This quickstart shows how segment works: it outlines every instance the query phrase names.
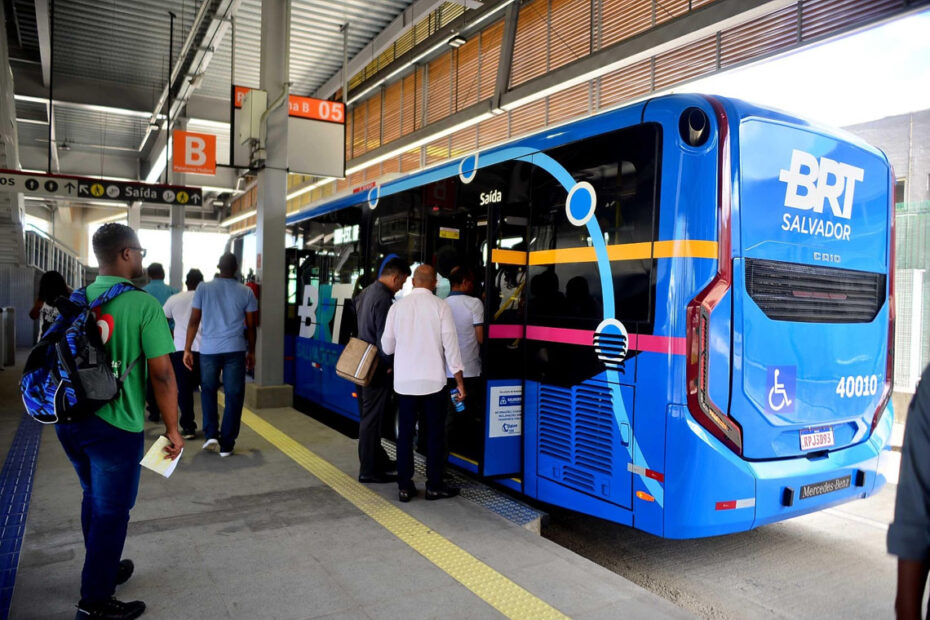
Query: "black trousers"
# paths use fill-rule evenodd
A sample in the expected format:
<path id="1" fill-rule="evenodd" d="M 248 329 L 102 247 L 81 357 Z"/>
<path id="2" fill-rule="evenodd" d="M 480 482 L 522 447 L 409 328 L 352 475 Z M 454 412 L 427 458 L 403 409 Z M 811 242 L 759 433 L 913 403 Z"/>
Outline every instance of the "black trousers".
<path id="1" fill-rule="evenodd" d="M 389 466 L 389 457 L 381 445 L 382 425 L 393 392 L 392 377 L 379 367 L 372 381 L 368 386 L 358 388 L 360 421 L 359 427 L 358 451 L 360 464 L 359 477 L 372 477 L 377 476 L 385 472 Z"/>
<path id="2" fill-rule="evenodd" d="M 170 354 L 171 359 L 175 374 L 178 392 L 179 424 L 182 432 L 194 432 L 197 428 L 194 406 L 194 391 L 200 387 L 200 352 L 193 352 L 194 367 L 191 372 L 183 363 L 183 351 L 177 351 Z"/>
<path id="3" fill-rule="evenodd" d="M 146 382 L 146 404 L 148 412 L 148 418 L 150 421 L 157 422 L 161 420 L 160 412 L 154 393 L 153 385 L 152 384 L 150 376 Z"/>
<path id="4" fill-rule="evenodd" d="M 456 411 L 455 406 L 451 399 L 451 390 L 458 388 L 454 379 L 449 379 L 447 383 L 447 413 L 445 423 L 443 462 L 444 466 L 448 461 L 449 453 L 453 450 L 467 456 L 474 457 L 478 456 L 482 439 L 486 393 L 484 377 L 464 377 L 466 395 L 465 410 L 461 412 Z"/>
<path id="5" fill-rule="evenodd" d="M 446 410 L 446 402 L 449 397 L 447 389 L 443 388 L 438 392 L 427 395 L 408 395 L 398 394 L 399 422 L 399 435 L 397 445 L 398 487 L 402 489 L 413 489 L 414 485 L 412 480 L 414 471 L 413 438 L 415 428 L 418 418 L 420 434 L 426 436 L 427 468 L 427 490 L 438 491 L 442 486 L 444 438 Z"/>

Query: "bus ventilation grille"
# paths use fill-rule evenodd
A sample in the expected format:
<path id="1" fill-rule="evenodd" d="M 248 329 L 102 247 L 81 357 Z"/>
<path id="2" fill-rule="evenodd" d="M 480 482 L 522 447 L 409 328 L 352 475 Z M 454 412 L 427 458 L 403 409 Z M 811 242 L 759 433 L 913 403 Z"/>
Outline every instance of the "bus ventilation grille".
<path id="1" fill-rule="evenodd" d="M 605 367 L 611 370 L 625 371 L 624 361 L 628 352 L 628 342 L 626 337 L 620 334 L 602 333 L 596 333 L 593 339 L 595 350 L 598 357 L 603 363 Z"/>
<path id="2" fill-rule="evenodd" d="M 553 467 L 540 467 L 540 474 L 555 478 L 562 483 L 590 493 L 598 494 L 601 488 L 610 489 L 609 481 L 615 470 L 614 446 L 619 445 L 617 424 L 614 417 L 612 400 L 613 388 L 605 382 L 589 381 L 569 389 L 540 384 L 539 417 L 539 451 L 542 458 Z"/>
<path id="3" fill-rule="evenodd" d="M 746 289 L 754 301 L 769 318 L 784 321 L 818 323 L 867 323 L 873 320 L 884 303 L 886 295 L 886 278 L 884 274 L 755 259 L 746 259 Z"/>

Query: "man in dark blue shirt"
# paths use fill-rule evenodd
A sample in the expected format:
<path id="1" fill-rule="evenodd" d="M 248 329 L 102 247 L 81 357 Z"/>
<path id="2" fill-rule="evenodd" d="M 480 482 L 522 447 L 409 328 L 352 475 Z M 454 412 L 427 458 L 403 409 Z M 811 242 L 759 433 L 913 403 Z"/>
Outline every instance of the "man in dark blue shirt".
<path id="1" fill-rule="evenodd" d="M 152 295 L 158 300 L 159 304 L 163 306 L 167 299 L 178 292 L 169 286 L 164 282 L 166 275 L 162 264 L 156 262 L 149 265 L 147 272 L 150 282 L 142 289 L 146 292 Z M 153 422 L 160 422 L 160 415 L 151 383 L 147 386 L 146 400 L 147 408 L 149 413 L 148 419 Z M 174 328 L 173 321 L 169 320 L 168 323 L 171 330 Z"/>
<path id="2" fill-rule="evenodd" d="M 930 365 L 923 373 L 908 411 L 902 451 L 901 467 L 895 507 L 894 520 L 888 529 L 887 544 L 889 553 L 898 556 L 897 596 L 895 606 L 898 619 L 918 619 L 924 617 L 921 611 L 923 596 L 930 567 L 930 379 Z"/>
<path id="3" fill-rule="evenodd" d="M 403 286 L 411 272 L 408 264 L 400 258 L 392 258 L 385 263 L 377 281 L 362 290 L 354 301 L 358 322 L 359 338 L 379 348 L 379 364 L 369 385 L 358 389 L 360 408 L 359 441 L 358 446 L 360 464 L 359 482 L 381 483 L 396 481 L 395 467 L 391 463 L 380 442 L 383 415 L 393 389 L 391 369 L 391 358 L 381 353 L 381 340 L 387 315 L 396 294 Z"/>

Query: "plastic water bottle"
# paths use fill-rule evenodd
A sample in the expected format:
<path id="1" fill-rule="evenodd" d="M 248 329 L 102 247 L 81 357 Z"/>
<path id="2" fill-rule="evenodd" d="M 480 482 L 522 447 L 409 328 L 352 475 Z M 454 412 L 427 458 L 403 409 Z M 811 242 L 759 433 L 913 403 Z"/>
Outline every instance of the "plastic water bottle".
<path id="1" fill-rule="evenodd" d="M 451 400 L 455 408 L 456 412 L 460 413 L 465 410 L 465 405 L 464 401 L 459 401 L 457 398 L 459 392 L 457 388 L 453 388 L 450 393 Z"/>

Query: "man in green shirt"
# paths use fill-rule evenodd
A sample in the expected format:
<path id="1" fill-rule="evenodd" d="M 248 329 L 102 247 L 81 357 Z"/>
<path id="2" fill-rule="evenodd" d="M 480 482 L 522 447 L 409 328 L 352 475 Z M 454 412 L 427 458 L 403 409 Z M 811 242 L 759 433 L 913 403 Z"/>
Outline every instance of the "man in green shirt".
<path id="1" fill-rule="evenodd" d="M 112 362 L 114 373 L 120 375 L 137 360 L 144 358 L 148 363 L 137 363 L 125 379 L 119 396 L 87 419 L 76 423 L 55 425 L 57 435 L 79 478 L 84 491 L 81 518 L 86 553 L 81 582 L 81 599 L 78 604 L 79 618 L 133 619 L 145 612 L 145 604 L 140 601 L 124 603 L 114 597 L 115 587 L 129 579 L 134 568 L 130 560 L 120 560 L 126 536 L 130 512 L 137 495 L 143 446 L 146 381 L 150 378 L 166 427 L 166 435 L 172 445 L 165 450 L 170 458 L 178 458 L 184 442 L 178 431 L 177 390 L 169 354 L 174 351 L 174 344 L 163 312 L 156 298 L 142 291 L 129 291 L 118 296 L 97 310 L 97 325 Z M 100 266 L 99 276 L 86 290 L 89 303 L 113 286 L 141 276 L 144 252 L 132 227 L 110 222 L 97 230 L 93 238 L 93 249 Z"/>

